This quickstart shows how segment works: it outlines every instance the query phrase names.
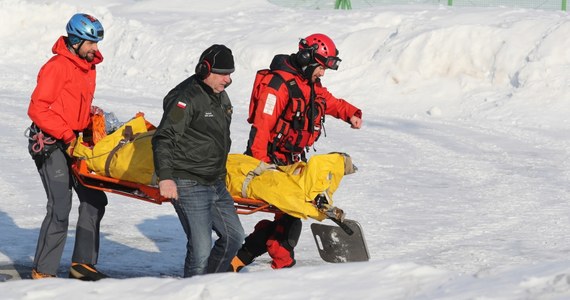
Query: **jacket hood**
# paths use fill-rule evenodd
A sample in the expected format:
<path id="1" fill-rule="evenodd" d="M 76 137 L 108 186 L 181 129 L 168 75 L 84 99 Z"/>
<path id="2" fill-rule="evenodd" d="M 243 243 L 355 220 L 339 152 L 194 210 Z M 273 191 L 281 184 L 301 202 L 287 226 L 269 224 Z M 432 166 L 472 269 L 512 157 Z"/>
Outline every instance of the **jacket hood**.
<path id="1" fill-rule="evenodd" d="M 310 81 L 312 74 L 316 67 L 317 66 L 310 66 L 302 68 L 297 64 L 296 54 L 287 55 L 279 54 L 274 57 L 270 65 L 270 71 L 280 71 L 289 73 L 305 81 Z M 317 78 L 316 83 L 320 83 L 320 78 Z"/>
<path id="2" fill-rule="evenodd" d="M 274 57 L 270 65 L 270 70 L 275 71 L 282 71 L 293 74 L 298 76 L 302 75 L 300 68 L 296 65 L 296 61 L 292 58 L 294 54 L 290 55 L 281 54 L 274 56 Z"/>
<path id="3" fill-rule="evenodd" d="M 102 62 L 104 57 L 102 55 L 98 50 L 95 54 L 95 56 L 92 62 L 87 61 L 74 54 L 71 50 L 69 50 L 65 40 L 66 38 L 62 35 L 55 43 L 52 48 L 52 52 L 65 57 L 72 61 L 74 64 L 83 70 L 86 71 L 90 70 L 93 66 Z"/>

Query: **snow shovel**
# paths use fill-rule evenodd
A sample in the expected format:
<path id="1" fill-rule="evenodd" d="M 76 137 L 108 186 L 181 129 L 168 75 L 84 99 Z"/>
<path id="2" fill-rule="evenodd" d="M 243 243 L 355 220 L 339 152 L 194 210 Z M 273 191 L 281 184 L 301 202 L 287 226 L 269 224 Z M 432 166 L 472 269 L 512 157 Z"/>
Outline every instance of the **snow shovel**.
<path id="1" fill-rule="evenodd" d="M 358 222 L 350 219 L 346 219 L 341 222 L 335 222 L 340 226 L 334 226 L 317 223 L 312 223 L 311 228 L 320 256 L 324 261 L 332 263 L 354 262 L 369 261 L 369 254 L 362 230 L 362 228 Z"/>

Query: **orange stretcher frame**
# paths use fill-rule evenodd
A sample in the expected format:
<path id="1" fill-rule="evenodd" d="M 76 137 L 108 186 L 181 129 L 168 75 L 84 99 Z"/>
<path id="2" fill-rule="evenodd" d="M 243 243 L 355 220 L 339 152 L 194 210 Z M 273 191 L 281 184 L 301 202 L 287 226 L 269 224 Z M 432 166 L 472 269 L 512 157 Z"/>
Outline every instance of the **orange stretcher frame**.
<path id="1" fill-rule="evenodd" d="M 103 191 L 117 194 L 153 203 L 160 205 L 165 202 L 170 202 L 170 200 L 161 196 L 158 187 L 108 177 L 99 175 L 89 171 L 84 160 L 77 159 L 72 164 L 72 169 L 75 175 L 82 185 L 91 188 Z M 282 213 L 278 208 L 262 200 L 237 197 L 233 197 L 234 201 L 234 205 L 238 214 L 247 215 L 259 212 L 274 213 Z"/>
<path id="2" fill-rule="evenodd" d="M 369 257 L 368 251 L 360 225 L 357 221 L 349 220 L 341 221 L 337 219 L 328 217 L 332 221 L 340 227 L 313 223 L 311 229 L 319 254 L 323 260 L 331 263 L 361 261 L 367 261 Z M 72 164 L 71 168 L 74 174 L 81 184 L 90 188 L 121 195 L 157 204 L 161 204 L 170 200 L 160 196 L 159 187 L 153 186 L 102 176 L 88 170 L 87 166 L 84 160 L 77 159 Z M 262 200 L 234 197 L 234 205 L 238 214 L 247 215 L 259 212 L 278 214 L 284 213 L 276 207 Z"/>

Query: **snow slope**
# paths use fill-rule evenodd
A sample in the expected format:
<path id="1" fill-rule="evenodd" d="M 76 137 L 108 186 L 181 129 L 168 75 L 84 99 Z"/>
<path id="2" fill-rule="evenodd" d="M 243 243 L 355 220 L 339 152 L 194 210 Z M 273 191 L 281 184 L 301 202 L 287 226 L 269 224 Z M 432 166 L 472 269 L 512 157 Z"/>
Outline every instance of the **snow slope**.
<path id="1" fill-rule="evenodd" d="M 29 124 L 26 111 L 39 67 L 51 56 L 51 46 L 64 31 L 66 21 L 76 12 L 88 12 L 100 18 L 107 32 L 99 46 L 106 60 L 100 65 L 95 103 L 125 121 L 142 110 L 151 122 L 158 124 L 162 113 L 162 98 L 171 88 L 192 74 L 200 53 L 213 43 L 222 43 L 233 49 L 237 68 L 228 91 L 234 104 L 232 153 L 243 152 L 249 129 L 246 119 L 250 91 L 256 69 L 267 67 L 274 54 L 295 52 L 298 39 L 314 32 L 323 32 L 335 39 L 342 61 L 339 71 L 328 71 L 323 81 L 330 91 L 364 110 L 364 127 L 357 132 L 341 121 L 327 118 L 326 133 L 315 146 L 317 153 L 340 151 L 350 153 L 360 171 L 345 178 L 335 196 L 335 203 L 363 226 L 372 259 L 367 263 L 329 264 L 320 260 L 306 220 L 296 256 L 299 265 L 287 270 L 272 271 L 266 255 L 238 274 L 216 274 L 181 280 L 185 238 L 172 206 L 159 206 L 112 194 L 102 226 L 100 269 L 116 278 L 94 283 L 58 279 L 39 281 L 22 280 L 0 283 L 1 299 L 58 299 L 78 296 L 82 299 L 138 298 L 143 299 L 448 299 L 570 299 L 570 222 L 569 217 L 570 141 L 568 137 L 570 105 L 570 18 L 566 13 L 504 8 L 467 8 L 423 6 L 389 6 L 347 11 L 280 8 L 263 0 L 199 2 L 154 0 L 47 1 L 1 0 L 0 5 L 0 148 L 0 193 L 0 264 L 31 266 L 39 228 L 45 212 L 45 195 L 34 165 L 28 155 L 23 131 Z M 66 276 L 73 244 L 76 213 L 73 209 L 68 243 L 62 259 L 61 276 Z M 261 213 L 240 218 L 249 232 L 258 220 L 272 216 Z"/>

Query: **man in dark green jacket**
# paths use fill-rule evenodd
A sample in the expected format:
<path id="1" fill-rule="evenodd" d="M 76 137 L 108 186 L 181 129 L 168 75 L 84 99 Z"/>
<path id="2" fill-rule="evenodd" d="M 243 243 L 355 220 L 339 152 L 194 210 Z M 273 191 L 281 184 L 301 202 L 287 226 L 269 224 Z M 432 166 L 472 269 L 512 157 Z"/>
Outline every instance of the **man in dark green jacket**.
<path id="1" fill-rule="evenodd" d="M 168 93 L 163 102 L 164 113 L 152 141 L 155 169 L 159 178 L 159 187 L 161 196 L 171 199 L 188 239 L 184 271 L 184 277 L 209 273 L 223 272 L 227 271 L 231 261 L 241 246 L 244 238 L 244 231 L 233 205 L 233 199 L 226 189 L 225 181 L 227 156 L 231 147 L 230 130 L 232 106 L 225 89 L 231 82 L 230 74 L 235 70 L 232 52 L 226 46 L 215 44 L 204 51 L 196 67 L 196 74 L 185 80 Z M 212 248 L 212 229 L 219 237 Z"/>

